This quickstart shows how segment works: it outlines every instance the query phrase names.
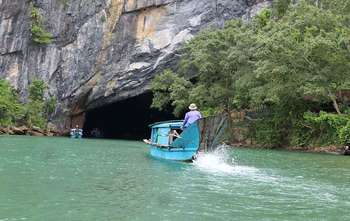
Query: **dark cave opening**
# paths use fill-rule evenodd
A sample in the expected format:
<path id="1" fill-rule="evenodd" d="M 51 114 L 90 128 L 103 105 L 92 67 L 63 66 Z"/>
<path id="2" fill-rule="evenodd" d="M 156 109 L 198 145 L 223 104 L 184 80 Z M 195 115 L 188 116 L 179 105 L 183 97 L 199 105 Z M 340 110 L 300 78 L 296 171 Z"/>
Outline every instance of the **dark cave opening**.
<path id="1" fill-rule="evenodd" d="M 176 119 L 171 109 L 160 111 L 150 108 L 153 98 L 152 93 L 146 93 L 141 95 L 105 106 L 88 111 L 85 116 L 84 131 L 84 137 L 95 137 L 117 139 L 123 139 L 138 140 L 150 137 L 150 130 L 148 127 L 149 124 L 159 121 Z"/>

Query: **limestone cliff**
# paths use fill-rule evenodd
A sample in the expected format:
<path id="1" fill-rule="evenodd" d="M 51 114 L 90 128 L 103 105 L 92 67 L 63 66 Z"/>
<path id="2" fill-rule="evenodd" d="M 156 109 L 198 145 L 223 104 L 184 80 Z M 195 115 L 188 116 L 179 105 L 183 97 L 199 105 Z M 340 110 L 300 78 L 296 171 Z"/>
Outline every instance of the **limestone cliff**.
<path id="1" fill-rule="evenodd" d="M 49 93 L 57 97 L 59 101 L 57 112 L 57 121 L 63 127 L 69 127 L 71 116 L 81 116 L 85 110 L 94 108 L 143 93 L 148 90 L 150 79 L 157 73 L 165 68 L 174 66 L 178 60 L 177 51 L 184 42 L 190 39 L 202 29 L 210 25 L 221 26 L 225 20 L 241 17 L 247 19 L 269 4 L 268 0 L 96 0 L 0 0 L 0 78 L 8 79 L 20 92 L 23 98 L 26 99 L 28 83 L 34 78 L 43 79 L 49 86 Z M 44 20 L 44 26 L 54 36 L 53 42 L 47 45 L 38 45 L 31 40 L 30 24 L 31 26 L 30 3 L 37 7 Z"/>

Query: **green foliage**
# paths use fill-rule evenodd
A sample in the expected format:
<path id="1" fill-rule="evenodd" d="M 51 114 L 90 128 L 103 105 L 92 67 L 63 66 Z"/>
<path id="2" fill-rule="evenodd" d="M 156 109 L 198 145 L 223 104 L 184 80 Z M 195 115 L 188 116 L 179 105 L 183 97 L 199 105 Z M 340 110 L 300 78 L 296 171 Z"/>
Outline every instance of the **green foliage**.
<path id="1" fill-rule="evenodd" d="M 304 115 L 304 119 L 308 122 L 314 125 L 318 125 L 318 127 L 330 127 L 336 129 L 345 126 L 350 119 L 349 116 L 345 115 L 340 115 L 336 114 L 328 113 L 322 111 L 318 114 L 314 114 L 310 112 L 306 112 Z"/>
<path id="2" fill-rule="evenodd" d="M 266 117 L 261 121 L 264 127 L 256 127 L 256 135 L 267 130 L 271 136 L 266 135 L 257 137 L 259 143 L 268 144 L 278 141 L 278 145 L 307 145 L 311 143 L 324 144 L 339 143 L 339 130 L 342 126 L 327 121 L 317 126 L 313 124 L 312 131 L 304 127 L 303 113 L 310 109 L 307 105 L 315 104 L 313 108 L 322 109 L 321 105 L 325 103 L 333 104 L 335 112 L 340 112 L 338 107 L 345 104 L 337 104 L 342 100 L 337 99 L 336 94 L 343 89 L 347 89 L 350 81 L 349 69 L 350 61 L 349 27 L 344 25 L 344 18 L 326 10 L 322 10 L 317 7 L 302 2 L 290 8 L 280 20 L 270 20 L 265 27 L 258 30 L 257 44 L 261 45 L 254 55 L 256 59 L 254 75 L 250 82 L 245 81 L 243 85 L 250 94 L 250 107 L 254 108 L 263 105 L 278 107 L 277 110 L 272 110 L 274 118 Z"/>
<path id="3" fill-rule="evenodd" d="M 191 88 L 192 84 L 184 78 L 174 74 L 171 70 L 165 70 L 161 75 L 157 75 L 153 81 L 151 86 L 154 96 L 153 100 L 152 107 L 161 110 L 171 104 L 174 108 L 174 115 L 180 115 L 183 110 L 188 104 L 189 92 L 190 87 Z"/>
<path id="4" fill-rule="evenodd" d="M 275 15 L 278 19 L 279 18 L 283 17 L 286 13 L 289 7 L 290 7 L 291 1 L 292 0 L 276 0 L 274 1 L 273 2 L 273 11 L 274 17 Z"/>
<path id="5" fill-rule="evenodd" d="M 269 9 L 265 9 L 261 11 L 260 14 L 258 14 L 255 18 L 255 22 L 257 23 L 262 27 L 266 26 L 270 20 L 272 16 L 272 11 Z"/>
<path id="6" fill-rule="evenodd" d="M 348 0 L 331 0 L 333 1 L 325 0 L 307 0 L 305 1 L 309 4 L 311 4 L 321 9 L 326 10 L 330 10 L 335 13 L 340 14 L 349 15 L 350 7 L 350 1 Z"/>
<path id="7" fill-rule="evenodd" d="M 332 144 L 345 144 L 349 141 L 348 138 L 349 134 L 346 133 L 349 131 L 350 121 L 350 115 L 343 115 L 328 113 L 321 111 L 318 115 L 307 111 L 304 115 L 304 121 L 303 125 L 305 129 L 308 129 L 307 133 L 312 135 L 313 139 L 310 142 L 317 145 Z"/>
<path id="8" fill-rule="evenodd" d="M 26 121 L 28 126 L 33 127 L 31 126 L 36 126 L 41 128 L 45 128 L 47 123 L 50 118 L 50 117 L 55 110 L 56 104 L 56 99 L 51 97 L 49 99 L 45 99 L 44 96 L 45 90 L 47 89 L 47 85 L 41 80 L 33 80 L 29 87 L 29 101 L 27 105 L 26 106 Z"/>
<path id="9" fill-rule="evenodd" d="M 256 111 L 263 106 L 269 113 L 259 117 L 254 121 L 251 133 L 259 144 L 273 146 L 296 144 L 305 146 L 316 141 L 321 144 L 346 142 L 345 129 L 347 115 L 341 115 L 342 111 L 348 109 L 346 104 L 339 97 L 339 92 L 350 89 L 350 24 L 349 13 L 344 13 L 349 7 L 349 1 L 336 0 L 331 2 L 317 0 L 311 1 L 302 0 L 295 3 L 289 0 L 279 0 L 274 2 L 273 8 L 264 10 L 250 23 L 235 20 L 227 22 L 223 29 L 204 31 L 184 46 L 183 55 L 178 74 L 168 72 L 156 77 L 152 89 L 155 94 L 154 107 L 160 108 L 170 104 L 174 106 L 177 113 L 186 108 L 189 103 L 196 102 L 205 113 L 229 112 L 236 110 L 245 110 Z M 324 105 L 333 107 L 335 113 L 320 114 L 311 118 L 309 112 L 313 110 L 321 111 Z M 323 140 L 316 139 L 321 134 Z"/>
<path id="10" fill-rule="evenodd" d="M 299 100 L 306 96 L 316 98 L 321 102 L 333 102 L 337 91 L 346 88 L 350 81 L 349 68 L 350 68 L 349 43 L 347 39 L 349 35 L 349 28 L 344 26 L 342 18 L 327 11 L 322 11 L 316 7 L 300 3 L 289 12 L 279 21 L 271 21 L 268 25 L 268 29 L 259 32 L 259 43 L 264 46 L 256 54 L 258 60 L 255 72 L 261 86 L 267 95 L 261 99 L 277 101 L 278 102 L 286 96 L 295 98 Z M 285 90 L 290 91 L 285 94 Z"/>
<path id="11" fill-rule="evenodd" d="M 226 24 L 225 28 L 219 31 L 208 33 L 204 32 L 195 40 L 187 44 L 185 49 L 186 53 L 184 57 L 187 66 L 195 70 L 198 77 L 198 82 L 193 88 L 190 94 L 190 99 L 204 109 L 213 109 L 216 111 L 230 111 L 235 107 L 234 94 L 236 86 L 235 84 L 238 79 L 247 72 L 251 71 L 252 67 L 250 61 L 254 49 L 246 50 L 248 45 L 252 44 L 254 39 L 250 38 L 251 33 L 248 25 L 244 24 L 240 21 L 232 21 Z"/>
<path id="12" fill-rule="evenodd" d="M 43 24 L 43 19 L 38 9 L 32 5 L 31 8 L 31 29 L 32 39 L 35 43 L 42 44 L 49 44 L 52 42 L 53 36 L 50 32 L 46 31 Z"/>
<path id="13" fill-rule="evenodd" d="M 63 8 L 67 8 L 69 5 L 69 0 L 59 0 L 59 2 L 65 7 Z"/>
<path id="14" fill-rule="evenodd" d="M 26 109 L 26 120 L 27 126 L 31 127 L 35 126 L 41 128 L 45 128 L 46 122 L 43 111 L 44 106 L 42 102 L 36 101 L 31 101 L 27 104 Z"/>
<path id="15" fill-rule="evenodd" d="M 45 119 L 50 120 L 53 114 L 55 113 L 56 109 L 57 102 L 57 98 L 53 97 L 51 97 L 45 101 L 44 110 L 45 115 Z"/>
<path id="16" fill-rule="evenodd" d="M 23 117 L 23 106 L 20 104 L 17 93 L 15 91 L 10 85 L 9 83 L 4 80 L 0 80 L 0 126 L 9 126 L 14 125 L 17 121 Z"/>
<path id="17" fill-rule="evenodd" d="M 105 21 L 107 20 L 105 15 L 102 15 L 101 18 L 101 22 L 103 23 L 107 22 Z"/>
<path id="18" fill-rule="evenodd" d="M 41 80 L 36 80 L 32 81 L 29 87 L 29 99 L 32 101 L 37 101 L 42 102 L 44 99 L 44 92 L 47 88 L 46 84 Z"/>
<path id="19" fill-rule="evenodd" d="M 4 80 L 0 80 L 0 126 L 12 126 L 18 124 L 25 124 L 30 127 L 35 126 L 42 128 L 45 128 L 46 125 L 55 111 L 57 102 L 56 98 L 52 97 L 45 99 L 44 94 L 47 88 L 46 84 L 40 80 L 35 80 L 30 84 L 29 89 L 29 100 L 27 104 L 22 104 L 19 100 L 17 92 L 12 88 L 8 82 Z"/>
<path id="20" fill-rule="evenodd" d="M 350 143 L 350 120 L 349 120 L 346 125 L 340 128 L 339 131 L 339 137 L 342 144 L 346 144 L 349 145 Z"/>

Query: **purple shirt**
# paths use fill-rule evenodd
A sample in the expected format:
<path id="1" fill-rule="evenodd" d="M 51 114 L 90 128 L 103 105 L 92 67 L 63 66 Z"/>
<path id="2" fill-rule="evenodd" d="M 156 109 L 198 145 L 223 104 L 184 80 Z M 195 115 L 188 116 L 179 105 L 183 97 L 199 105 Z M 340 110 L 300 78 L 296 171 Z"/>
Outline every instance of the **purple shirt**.
<path id="1" fill-rule="evenodd" d="M 202 116 L 200 112 L 195 110 L 194 111 L 190 111 L 186 113 L 183 124 L 184 129 L 185 128 L 189 126 L 189 125 L 201 118 L 202 118 Z"/>

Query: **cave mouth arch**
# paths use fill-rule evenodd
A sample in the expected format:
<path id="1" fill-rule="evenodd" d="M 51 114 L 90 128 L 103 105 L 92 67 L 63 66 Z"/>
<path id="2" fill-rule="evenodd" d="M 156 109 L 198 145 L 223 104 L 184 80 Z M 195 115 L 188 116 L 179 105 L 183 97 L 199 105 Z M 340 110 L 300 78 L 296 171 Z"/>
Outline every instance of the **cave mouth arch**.
<path id="1" fill-rule="evenodd" d="M 96 137 L 114 139 L 141 140 L 139 139 L 150 138 L 150 130 L 148 127 L 149 124 L 160 121 L 177 119 L 172 113 L 172 109 L 168 107 L 165 111 L 160 111 L 150 108 L 153 96 L 151 92 L 148 92 L 128 99 L 116 102 L 111 104 L 87 111 L 85 117 L 84 128 L 84 137 Z"/>

